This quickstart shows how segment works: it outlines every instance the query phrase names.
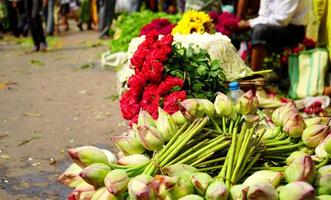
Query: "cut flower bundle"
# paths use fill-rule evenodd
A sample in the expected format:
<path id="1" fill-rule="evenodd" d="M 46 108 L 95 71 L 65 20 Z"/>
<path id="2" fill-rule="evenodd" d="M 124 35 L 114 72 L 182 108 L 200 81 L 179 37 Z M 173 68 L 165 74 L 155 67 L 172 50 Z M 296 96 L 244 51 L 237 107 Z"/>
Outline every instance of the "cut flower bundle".
<path id="1" fill-rule="evenodd" d="M 258 109 L 258 100 L 251 90 L 239 98 L 235 103 L 223 93 L 217 93 L 214 103 L 205 99 L 186 99 L 178 105 L 179 111 L 170 114 L 159 107 L 156 121 L 147 111 L 139 111 L 137 123 L 133 123 L 129 132 L 118 136 L 113 136 L 112 140 L 119 151 L 117 156 L 110 151 L 90 146 L 75 148 L 67 151 L 75 163 L 58 178 L 63 183 L 74 188 L 73 192 L 69 195 L 69 199 L 177 199 L 185 200 L 192 199 L 287 199 L 329 199 L 331 194 L 331 165 L 328 165 L 331 152 L 331 137 L 327 119 L 318 118 L 304 121 L 298 112 L 294 104 L 290 103 L 275 110 L 271 118 Z"/>

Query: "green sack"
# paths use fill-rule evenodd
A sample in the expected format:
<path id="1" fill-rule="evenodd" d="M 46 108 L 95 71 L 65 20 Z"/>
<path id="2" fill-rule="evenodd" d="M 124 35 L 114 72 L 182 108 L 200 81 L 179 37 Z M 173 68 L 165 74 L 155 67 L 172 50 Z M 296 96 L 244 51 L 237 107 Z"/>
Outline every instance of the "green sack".
<path id="1" fill-rule="evenodd" d="M 315 96 L 322 95 L 324 90 L 325 78 L 326 73 L 328 68 L 328 53 L 326 49 L 318 48 L 314 49 L 300 52 L 299 55 L 289 55 L 289 74 L 291 85 L 290 83 L 289 96 L 290 98 L 295 99 L 304 98 L 308 96 Z"/>

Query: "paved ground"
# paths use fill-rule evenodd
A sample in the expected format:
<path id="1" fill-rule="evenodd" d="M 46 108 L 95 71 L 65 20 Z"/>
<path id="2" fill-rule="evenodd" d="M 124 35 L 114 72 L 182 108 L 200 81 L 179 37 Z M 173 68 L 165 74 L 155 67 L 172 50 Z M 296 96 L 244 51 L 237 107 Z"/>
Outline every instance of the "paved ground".
<path id="1" fill-rule="evenodd" d="M 97 34 L 93 32 L 81 32 L 73 31 L 60 37 L 55 48 L 60 48 L 44 53 L 25 53 L 29 49 L 18 44 L 13 40 L 0 40 L 0 200 L 15 199 L 64 199 L 70 191 L 55 180 L 71 162 L 65 152 L 69 148 L 84 145 L 95 145 L 110 148 L 110 137 L 114 134 L 120 134 L 125 128 L 119 113 L 118 101 L 113 98 L 117 94 L 115 72 L 100 69 L 100 55 L 107 49 L 107 45 L 100 45 L 96 39 Z"/>

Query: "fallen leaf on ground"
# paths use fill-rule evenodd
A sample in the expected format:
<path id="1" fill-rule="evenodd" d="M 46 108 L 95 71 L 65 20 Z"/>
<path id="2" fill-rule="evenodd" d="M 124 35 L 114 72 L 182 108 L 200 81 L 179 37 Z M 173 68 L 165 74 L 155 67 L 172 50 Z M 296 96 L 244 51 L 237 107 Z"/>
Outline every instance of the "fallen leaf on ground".
<path id="1" fill-rule="evenodd" d="M 108 99 L 112 100 L 110 101 L 115 101 L 119 99 L 119 95 L 115 94 L 116 95 L 112 95 L 104 97 L 103 99 L 107 100 Z"/>
<path id="2" fill-rule="evenodd" d="M 95 67 L 95 63 L 86 63 L 88 64 L 83 64 L 78 68 L 81 69 L 86 69 Z"/>
<path id="3" fill-rule="evenodd" d="M 30 63 L 34 65 L 41 66 L 45 65 L 45 63 L 44 62 L 40 60 L 36 60 L 32 59 L 31 61 L 30 59 Z"/>
<path id="4" fill-rule="evenodd" d="M 39 135 L 37 135 L 41 133 L 38 131 L 34 131 L 33 136 L 32 137 L 28 139 L 24 139 L 21 143 L 18 144 L 18 147 L 26 144 L 32 141 L 33 140 L 43 138 Z"/>
<path id="5" fill-rule="evenodd" d="M 1 155 L 0 157 L 4 159 L 10 159 L 10 156 L 8 155 Z"/>
<path id="6" fill-rule="evenodd" d="M 7 133 L 3 133 L 5 134 L 0 134 L 0 140 L 9 136 Z"/>
<path id="7" fill-rule="evenodd" d="M 24 115 L 23 116 L 35 117 L 39 117 L 43 116 L 39 113 L 33 112 L 27 112 L 22 114 Z"/>

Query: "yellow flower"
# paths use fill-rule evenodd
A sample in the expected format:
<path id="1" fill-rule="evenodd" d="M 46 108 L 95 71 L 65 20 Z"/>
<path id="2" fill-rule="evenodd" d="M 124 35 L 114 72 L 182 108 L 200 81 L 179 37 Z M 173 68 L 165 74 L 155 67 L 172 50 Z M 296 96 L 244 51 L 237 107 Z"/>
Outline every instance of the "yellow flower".
<path id="1" fill-rule="evenodd" d="M 194 32 L 199 33 L 203 33 L 207 31 L 213 31 L 213 27 L 209 15 L 201 11 L 191 10 L 184 13 L 182 18 L 177 24 L 172 31 L 172 34 L 178 33 L 183 34 L 189 34 Z"/>

